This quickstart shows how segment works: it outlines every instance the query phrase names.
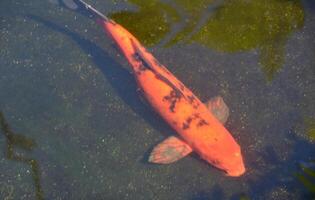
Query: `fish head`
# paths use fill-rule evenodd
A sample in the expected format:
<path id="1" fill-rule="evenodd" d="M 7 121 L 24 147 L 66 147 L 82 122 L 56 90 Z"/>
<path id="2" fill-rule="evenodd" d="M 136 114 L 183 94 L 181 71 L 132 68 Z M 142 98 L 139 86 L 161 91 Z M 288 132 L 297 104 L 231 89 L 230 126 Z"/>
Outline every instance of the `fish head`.
<path id="1" fill-rule="evenodd" d="M 212 146 L 209 150 L 205 159 L 212 165 L 224 171 L 229 176 L 237 177 L 242 175 L 246 171 L 243 159 L 239 145 L 233 140 L 233 142 L 230 141 L 229 143 L 221 144 L 216 146 Z"/>
<path id="2" fill-rule="evenodd" d="M 235 148 L 234 150 L 230 151 L 223 156 L 225 157 L 221 157 L 220 162 L 215 166 L 225 171 L 228 176 L 238 177 L 245 173 L 245 168 L 243 158 L 241 153 L 240 148 Z"/>
<path id="3" fill-rule="evenodd" d="M 236 152 L 228 158 L 230 159 L 226 161 L 222 164 L 221 168 L 222 167 L 224 167 L 224 170 L 228 176 L 231 176 L 236 177 L 240 176 L 246 172 L 244 164 L 243 159 L 240 152 Z"/>

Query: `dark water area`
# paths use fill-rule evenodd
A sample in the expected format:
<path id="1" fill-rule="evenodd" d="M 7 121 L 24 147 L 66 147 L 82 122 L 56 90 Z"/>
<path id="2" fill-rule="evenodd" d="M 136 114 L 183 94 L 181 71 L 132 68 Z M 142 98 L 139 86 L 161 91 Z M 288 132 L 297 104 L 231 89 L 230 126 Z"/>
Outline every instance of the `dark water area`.
<path id="1" fill-rule="evenodd" d="M 146 162 L 152 148 L 168 136 L 176 133 L 143 101 L 137 90 L 137 86 L 128 64 L 113 43 L 82 7 L 72 11 L 68 5 L 56 0 L 1 0 L 0 6 L 0 199 L 34 199 L 38 200 L 73 199 L 175 199 L 189 200 L 224 199 L 313 199 L 315 192 L 315 25 L 315 3 L 310 0 L 259 0 L 255 1 L 241 0 L 165 0 L 89 1 L 92 5 L 128 29 L 172 72 L 204 102 L 215 96 L 221 95 L 231 111 L 226 126 L 241 146 L 247 171 L 242 177 L 229 177 L 193 154 L 169 165 L 156 165 Z"/>

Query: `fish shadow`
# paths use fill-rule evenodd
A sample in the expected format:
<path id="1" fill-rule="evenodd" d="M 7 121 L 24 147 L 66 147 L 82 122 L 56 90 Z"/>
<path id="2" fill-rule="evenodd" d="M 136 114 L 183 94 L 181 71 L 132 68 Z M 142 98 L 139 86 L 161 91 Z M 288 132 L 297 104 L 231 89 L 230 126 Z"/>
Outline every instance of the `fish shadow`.
<path id="1" fill-rule="evenodd" d="M 26 17 L 34 21 L 42 24 L 54 31 L 61 33 L 67 36 L 78 44 L 79 47 L 84 51 L 86 55 L 90 55 L 93 62 L 98 67 L 112 87 L 118 95 L 123 101 L 126 104 L 139 116 L 143 119 L 155 129 L 164 135 L 167 136 L 174 134 L 174 132 L 169 125 L 167 125 L 157 113 L 144 102 L 137 91 L 138 88 L 135 79 L 131 73 L 115 60 L 99 46 L 85 38 L 74 32 L 56 24 L 52 22 L 35 15 L 27 15 Z M 144 156 L 145 158 L 140 161 L 145 162 L 149 154 L 149 150 Z"/>

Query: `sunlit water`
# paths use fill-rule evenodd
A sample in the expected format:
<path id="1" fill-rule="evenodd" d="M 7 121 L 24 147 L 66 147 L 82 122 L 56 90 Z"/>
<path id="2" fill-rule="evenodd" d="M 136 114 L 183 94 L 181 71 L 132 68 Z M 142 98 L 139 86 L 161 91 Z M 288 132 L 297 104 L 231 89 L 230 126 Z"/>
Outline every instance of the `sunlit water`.
<path id="1" fill-rule="evenodd" d="M 177 199 L 190 200 L 213 199 L 303 199 L 312 198 L 315 186 L 313 170 L 301 170 L 300 163 L 309 163 L 315 159 L 315 103 L 315 3 L 310 0 L 259 0 L 255 1 L 239 0 L 206 0 L 190 1 L 168 0 L 90 1 L 94 6 L 123 25 L 142 41 L 158 59 L 204 101 L 221 94 L 231 111 L 230 116 L 226 126 L 241 145 L 247 171 L 242 177 L 234 178 L 228 177 L 193 154 L 173 164 L 167 165 L 155 165 L 147 163 L 148 156 L 153 147 L 173 132 L 138 95 L 137 87 L 128 65 L 110 40 L 84 10 L 70 10 L 63 4 L 48 0 L 1 0 L 0 5 L 0 150 L 0 199 Z"/>

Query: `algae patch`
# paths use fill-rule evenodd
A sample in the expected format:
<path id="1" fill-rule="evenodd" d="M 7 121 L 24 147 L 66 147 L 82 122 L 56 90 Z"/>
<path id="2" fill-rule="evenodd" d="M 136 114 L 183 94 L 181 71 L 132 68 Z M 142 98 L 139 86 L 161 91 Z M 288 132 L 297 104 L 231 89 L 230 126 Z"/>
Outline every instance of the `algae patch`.
<path id="1" fill-rule="evenodd" d="M 175 33 L 173 38 L 168 41 L 166 46 L 171 46 L 180 42 L 185 43 L 197 43 L 219 51 L 230 53 L 255 50 L 256 48 L 260 53 L 260 63 L 262 70 L 265 74 L 268 81 L 272 80 L 274 76 L 282 67 L 285 59 L 285 46 L 290 35 L 295 31 L 300 29 L 304 24 L 304 10 L 300 0 L 293 0 L 289 1 L 279 0 L 258 0 L 254 1 L 240 0 L 226 0 L 221 3 L 212 0 L 184 1 L 177 0 L 172 3 L 168 3 L 156 0 L 143 1 L 139 0 L 129 0 L 128 2 L 138 7 L 137 11 L 122 11 L 109 15 L 116 21 L 124 26 L 147 46 L 151 46 L 156 44 L 162 40 L 172 30 L 171 28 L 179 24 L 183 24 L 182 28 Z"/>
<path id="2" fill-rule="evenodd" d="M 170 24 L 168 21 L 168 17 L 173 21 L 178 21 L 179 17 L 176 12 L 176 10 L 169 5 L 165 3 L 155 0 L 144 1 L 138 0 L 129 0 L 129 2 L 138 6 L 140 8 L 136 11 L 122 11 L 110 14 L 110 17 L 115 20 L 121 24 L 125 27 L 145 44 L 145 45 L 150 46 L 158 43 L 166 34 L 170 32 Z"/>

